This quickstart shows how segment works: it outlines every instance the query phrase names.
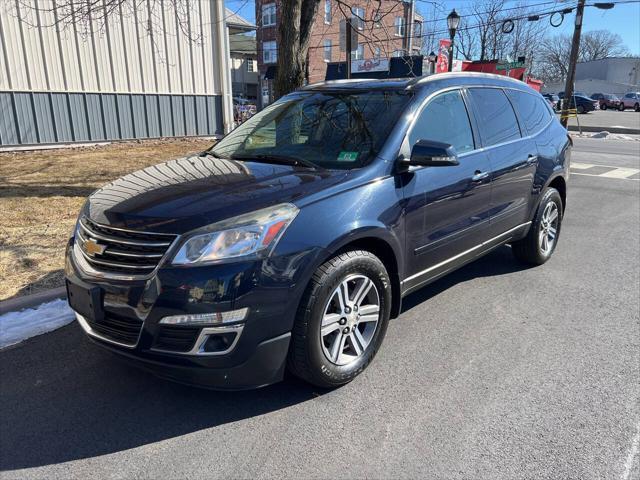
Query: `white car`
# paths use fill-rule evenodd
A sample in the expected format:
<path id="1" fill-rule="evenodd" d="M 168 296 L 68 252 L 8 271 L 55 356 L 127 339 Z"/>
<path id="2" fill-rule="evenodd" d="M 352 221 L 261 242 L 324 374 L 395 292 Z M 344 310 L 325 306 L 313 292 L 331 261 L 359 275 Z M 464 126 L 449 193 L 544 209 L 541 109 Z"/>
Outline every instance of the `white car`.
<path id="1" fill-rule="evenodd" d="M 621 103 L 619 109 L 621 111 L 628 108 L 633 108 L 636 112 L 640 112 L 640 92 L 630 92 L 626 94 L 621 98 Z"/>

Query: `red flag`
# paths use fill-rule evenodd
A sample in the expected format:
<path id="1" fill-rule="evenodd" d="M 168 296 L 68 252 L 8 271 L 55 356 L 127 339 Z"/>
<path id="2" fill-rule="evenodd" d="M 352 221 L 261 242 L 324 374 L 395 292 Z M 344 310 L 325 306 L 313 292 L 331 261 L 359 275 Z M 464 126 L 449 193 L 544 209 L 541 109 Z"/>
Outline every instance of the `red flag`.
<path id="1" fill-rule="evenodd" d="M 436 73 L 442 73 L 448 71 L 448 60 L 449 48 L 451 44 L 451 41 L 447 39 L 441 39 L 439 42 L 439 50 L 436 68 Z"/>

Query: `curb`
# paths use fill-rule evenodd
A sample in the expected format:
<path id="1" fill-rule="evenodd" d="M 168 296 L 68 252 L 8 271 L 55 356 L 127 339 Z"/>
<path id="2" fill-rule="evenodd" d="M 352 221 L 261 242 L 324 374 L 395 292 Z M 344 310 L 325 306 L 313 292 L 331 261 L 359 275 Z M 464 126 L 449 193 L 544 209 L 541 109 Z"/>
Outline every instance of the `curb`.
<path id="1" fill-rule="evenodd" d="M 584 132 L 590 132 L 596 133 L 606 131 L 610 133 L 621 134 L 635 135 L 640 134 L 640 129 L 620 127 L 613 127 L 591 126 L 582 126 L 581 129 Z M 568 125 L 567 131 L 579 132 L 580 130 L 577 125 Z"/>
<path id="2" fill-rule="evenodd" d="M 10 312 L 19 311 L 26 309 L 35 307 L 41 304 L 60 298 L 66 298 L 66 287 L 60 287 L 56 288 L 33 294 L 2 301 L 0 301 L 0 315 Z"/>

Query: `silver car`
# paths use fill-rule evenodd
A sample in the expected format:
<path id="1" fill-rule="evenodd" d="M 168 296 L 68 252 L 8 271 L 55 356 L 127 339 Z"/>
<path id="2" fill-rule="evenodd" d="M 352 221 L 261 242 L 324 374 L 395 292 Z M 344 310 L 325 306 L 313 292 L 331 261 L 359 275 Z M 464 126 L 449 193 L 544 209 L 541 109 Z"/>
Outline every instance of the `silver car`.
<path id="1" fill-rule="evenodd" d="M 633 108 L 636 112 L 640 112 L 640 92 L 630 92 L 626 94 L 621 98 L 621 103 L 618 110 L 622 111 L 628 108 Z"/>

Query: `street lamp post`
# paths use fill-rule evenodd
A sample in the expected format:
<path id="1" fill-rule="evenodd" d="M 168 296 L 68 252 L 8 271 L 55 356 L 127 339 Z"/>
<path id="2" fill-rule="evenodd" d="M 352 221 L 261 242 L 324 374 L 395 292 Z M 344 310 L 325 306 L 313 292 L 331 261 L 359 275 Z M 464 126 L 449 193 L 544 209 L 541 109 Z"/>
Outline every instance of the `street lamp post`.
<path id="1" fill-rule="evenodd" d="M 460 17 L 454 8 L 447 18 L 447 23 L 449 31 L 450 39 L 449 52 L 448 67 L 448 71 L 451 72 L 453 64 L 453 54 L 454 40 L 455 34 L 460 22 Z"/>

